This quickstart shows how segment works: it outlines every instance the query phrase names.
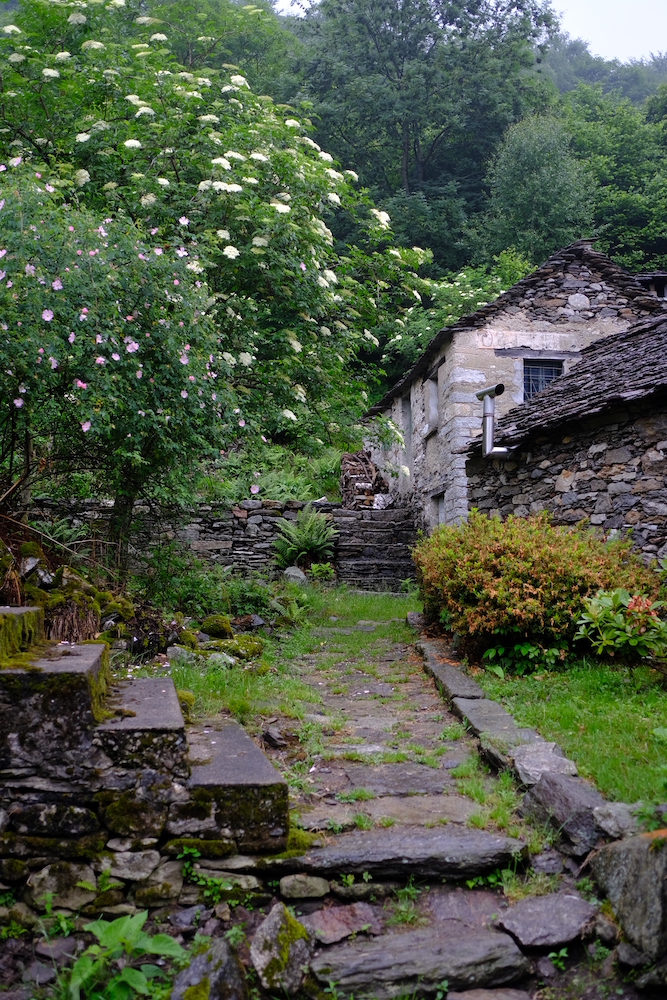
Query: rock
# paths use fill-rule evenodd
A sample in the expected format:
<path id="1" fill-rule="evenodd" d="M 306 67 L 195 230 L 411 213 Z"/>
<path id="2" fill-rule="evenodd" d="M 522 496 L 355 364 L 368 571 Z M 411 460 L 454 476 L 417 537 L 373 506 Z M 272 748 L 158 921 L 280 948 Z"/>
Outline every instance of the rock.
<path id="1" fill-rule="evenodd" d="M 182 861 L 162 861 L 148 878 L 145 886 L 138 890 L 136 895 L 142 906 L 144 902 L 138 897 L 141 892 L 146 896 L 146 905 L 155 905 L 155 903 L 150 903 L 148 897 L 151 897 L 162 900 L 178 898 L 183 886 Z"/>
<path id="2" fill-rule="evenodd" d="M 196 929 L 211 917 L 212 911 L 206 908 L 202 905 L 196 905 L 168 915 L 168 922 L 176 929 L 183 932 Z"/>
<path id="3" fill-rule="evenodd" d="M 626 942 L 623 942 L 617 946 L 616 951 L 617 960 L 620 966 L 632 969 L 642 968 L 650 963 L 650 959 L 643 953 Z"/>
<path id="4" fill-rule="evenodd" d="M 551 848 L 536 855 L 531 857 L 531 866 L 535 872 L 550 874 L 560 874 L 563 868 L 563 860 L 559 853 Z"/>
<path id="5" fill-rule="evenodd" d="M 613 803 L 609 802 L 597 807 L 593 811 L 594 820 L 598 829 L 611 838 L 618 839 L 636 834 L 638 830 L 637 820 L 632 811 L 638 806 L 617 802 Z"/>
<path id="6" fill-rule="evenodd" d="M 556 977 L 556 969 L 555 967 L 549 958 L 543 956 L 535 962 L 535 968 L 538 975 L 546 979 Z"/>
<path id="7" fill-rule="evenodd" d="M 519 979 L 530 972 L 531 966 L 508 935 L 493 932 L 465 930 L 460 936 L 445 934 L 437 928 L 383 936 L 370 940 L 336 945 L 316 957 L 310 965 L 317 982 L 325 986 L 332 980 L 343 995 L 354 994 L 355 998 L 373 997 L 377 1000 L 389 1000 L 393 997 L 411 995 L 418 990 L 420 994 L 435 994 L 443 980 L 447 980 L 450 988 L 461 989 L 505 984 Z"/>
<path id="8" fill-rule="evenodd" d="M 107 869 L 112 877 L 135 881 L 142 881 L 148 879 L 156 869 L 160 861 L 160 855 L 158 851 L 152 850 L 133 852 L 117 852 L 110 858 L 103 858 L 99 864 L 100 870 Z"/>
<path id="9" fill-rule="evenodd" d="M 667 950 L 667 896 L 664 885 L 667 874 L 667 830 L 663 829 L 605 845 L 592 859 L 591 866 L 594 877 L 607 896 L 628 940 L 655 961 Z"/>
<path id="10" fill-rule="evenodd" d="M 504 900 L 500 900 L 495 893 L 478 889 L 470 890 L 459 887 L 443 886 L 441 887 L 431 887 L 424 902 L 428 910 L 429 920 L 434 926 L 449 926 L 448 922 L 454 921 L 458 924 L 478 930 L 485 930 L 491 928 L 500 911 L 506 907 Z"/>
<path id="11" fill-rule="evenodd" d="M 233 630 L 228 616 L 222 614 L 207 616 L 202 623 L 202 631 L 213 638 L 222 639 L 232 638 L 233 634 Z"/>
<path id="12" fill-rule="evenodd" d="M 568 303 L 573 310 L 588 310 L 590 307 L 590 299 L 582 293 L 575 293 L 568 296 Z"/>
<path id="13" fill-rule="evenodd" d="M 563 945 L 581 937 L 588 924 L 592 922 L 596 914 L 596 908 L 576 895 L 559 894 L 524 899 L 518 902 L 499 918 L 498 924 L 515 938 L 521 946 L 533 948 L 547 948 Z"/>
<path id="14" fill-rule="evenodd" d="M 263 987 L 268 990 L 281 989 L 289 995 L 299 992 L 310 957 L 309 935 L 305 928 L 291 915 L 283 904 L 279 903 L 273 907 L 268 916 L 257 928 L 250 949 L 251 960 Z"/>
<path id="15" fill-rule="evenodd" d="M 223 903 L 218 903 L 214 908 L 214 914 L 217 919 L 222 921 L 226 921 L 230 919 L 231 915 L 231 910 L 228 904 L 225 902 Z"/>
<path id="16" fill-rule="evenodd" d="M 307 578 L 305 574 L 302 570 L 295 566 L 290 566 L 284 570 L 283 577 L 288 581 L 302 586 L 307 584 Z"/>
<path id="17" fill-rule="evenodd" d="M 224 939 L 218 938 L 212 941 L 206 951 L 193 957 L 188 967 L 177 975 L 170 996 L 170 1000 L 218 1000 L 247 1000 L 248 992 L 243 968 L 231 946 Z"/>
<path id="18" fill-rule="evenodd" d="M 97 894 L 95 874 L 91 866 L 60 861 L 31 874 L 27 883 L 33 903 L 42 910 L 46 909 L 46 897 L 51 896 L 51 906 L 55 909 L 62 908 L 76 910 L 92 902 Z M 76 884 L 86 882 L 92 888 L 86 889 Z"/>
<path id="19" fill-rule="evenodd" d="M 33 982 L 38 986 L 42 986 L 56 979 L 57 975 L 57 971 L 54 965 L 47 965 L 34 960 L 25 970 L 22 977 L 24 982 Z"/>
<path id="20" fill-rule="evenodd" d="M 594 809 L 605 804 L 605 800 L 593 787 L 581 779 L 550 772 L 542 775 L 540 779 L 525 795 L 522 801 L 521 812 L 531 817 L 538 823 L 550 823 L 562 836 L 561 850 L 578 858 L 588 853 L 597 841 L 598 835 L 593 815 Z"/>
<path id="21" fill-rule="evenodd" d="M 639 990 L 653 988 L 667 985 L 667 959 L 663 959 L 663 961 L 659 963 L 652 969 L 645 973 L 636 980 L 636 985 Z"/>
<path id="22" fill-rule="evenodd" d="M 446 876 L 461 878 L 485 873 L 499 867 L 506 867 L 523 854 L 525 845 L 515 839 L 503 837 L 480 830 L 449 828 L 422 829 L 407 827 L 400 829 L 392 828 L 346 834 L 338 838 L 336 842 L 323 848 L 313 848 L 300 858 L 292 860 L 293 866 L 314 874 L 337 875 L 341 872 L 359 875 L 366 871 L 374 875 L 404 876 L 406 872 L 419 876 L 431 877 Z"/>
<path id="23" fill-rule="evenodd" d="M 575 764 L 564 756 L 556 744 L 544 742 L 517 746 L 510 753 L 518 778 L 523 785 L 530 787 L 536 784 L 544 773 L 553 772 L 573 776 L 577 776 L 577 769 Z"/>
<path id="24" fill-rule="evenodd" d="M 76 957 L 77 951 L 77 942 L 75 938 L 71 937 L 69 938 L 56 938 L 49 940 L 38 941 L 35 947 L 35 954 L 40 957 L 48 959 L 57 965 L 62 965 L 67 964 Z"/>
<path id="25" fill-rule="evenodd" d="M 330 885 L 328 880 L 314 876 L 296 874 L 286 876 L 280 879 L 280 893 L 284 898 L 295 899 L 320 898 L 326 896 L 330 891 Z"/>
<path id="26" fill-rule="evenodd" d="M 478 989 L 462 992 L 447 992 L 447 1000 L 530 1000 L 530 996 L 527 992 L 510 988 L 501 988 L 492 990 Z"/>
<path id="27" fill-rule="evenodd" d="M 596 939 L 600 941 L 603 945 L 611 947 L 615 946 L 618 940 L 619 934 L 617 927 L 599 912 L 596 917 L 593 929 L 593 934 Z"/>
<path id="28" fill-rule="evenodd" d="M 326 908 L 301 918 L 301 922 L 317 943 L 329 945 L 339 942 L 352 934 L 363 933 L 378 935 L 382 933 L 382 926 L 372 906 L 363 902 L 358 902 L 348 906 Z"/>

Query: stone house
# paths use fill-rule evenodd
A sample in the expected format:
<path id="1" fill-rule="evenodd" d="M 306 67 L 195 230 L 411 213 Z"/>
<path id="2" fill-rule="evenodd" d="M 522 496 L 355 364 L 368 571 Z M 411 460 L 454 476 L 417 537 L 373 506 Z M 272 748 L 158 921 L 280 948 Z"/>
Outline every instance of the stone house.
<path id="1" fill-rule="evenodd" d="M 657 276 L 635 277 L 596 250 L 589 241 L 579 241 L 560 251 L 490 304 L 440 331 L 401 380 L 366 415 L 386 415 L 402 430 L 403 446 L 396 444 L 386 449 L 372 448 L 372 460 L 385 474 L 393 472 L 391 490 L 405 502 L 412 503 L 425 527 L 454 522 L 465 516 L 469 505 L 464 455 L 472 439 L 480 434 L 482 407 L 474 393 L 486 385 L 504 382 L 505 392 L 496 402 L 500 417 L 534 396 L 579 361 L 583 350 L 599 339 L 622 332 L 641 319 L 666 310 L 665 285 Z"/>
<path id="2" fill-rule="evenodd" d="M 469 506 L 492 514 L 526 516 L 546 509 L 555 524 L 572 524 L 585 520 L 607 532 L 631 529 L 634 542 L 648 560 L 667 556 L 667 315 L 643 321 L 623 333 L 603 339 L 584 350 L 578 364 L 534 398 L 505 415 L 495 426 L 495 445 L 513 448 L 507 460 L 483 459 L 479 442 L 469 446 L 467 464 Z"/>

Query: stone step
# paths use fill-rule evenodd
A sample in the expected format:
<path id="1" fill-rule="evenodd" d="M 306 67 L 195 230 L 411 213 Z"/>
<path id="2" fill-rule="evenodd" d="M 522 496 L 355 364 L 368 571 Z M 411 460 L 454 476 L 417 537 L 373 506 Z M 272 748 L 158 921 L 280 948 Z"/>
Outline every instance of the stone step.
<path id="1" fill-rule="evenodd" d="M 0 774 L 8 772 L 15 775 L 39 774 L 45 777 L 65 778 L 66 773 L 72 780 L 85 761 L 78 759 L 83 748 L 90 747 L 95 723 L 101 719 L 108 680 L 108 657 L 104 643 L 85 643 L 80 645 L 60 644 L 49 647 L 44 655 L 21 667 L 0 670 Z M 67 762 L 71 765 L 68 771 L 64 771 Z"/>
<path id="2" fill-rule="evenodd" d="M 41 608 L 33 607 L 22 607 L 0 606 L 0 669 L 6 669 L 22 665 L 23 654 L 27 653 L 31 647 L 43 639 L 44 629 L 44 613 Z"/>
<path id="3" fill-rule="evenodd" d="M 187 729 L 191 775 L 187 783 L 189 802 L 171 804 L 166 830 L 174 838 L 202 838 L 201 853 L 207 857 L 206 844 L 226 844 L 246 852 L 280 852 L 286 848 L 289 825 L 288 787 L 286 781 L 238 723 L 230 719 L 218 719 L 208 724 Z"/>
<path id="4" fill-rule="evenodd" d="M 509 935 L 492 931 L 462 928 L 457 931 L 436 927 L 383 936 L 370 940 L 357 939 L 353 942 L 333 946 L 318 954 L 311 964 L 311 971 L 319 984 L 334 983 L 342 995 L 381 1000 L 402 996 L 427 996 L 442 995 L 442 982 L 446 979 L 449 989 L 468 990 L 517 982 L 531 973 L 532 966 Z"/>
<path id="5" fill-rule="evenodd" d="M 107 713 L 114 713 L 97 726 L 96 741 L 117 768 L 152 768 L 161 773 L 183 778 L 189 775 L 185 726 L 173 681 L 168 677 L 156 678 L 136 678 L 113 685 L 109 690 L 105 708 Z"/>
<path id="6" fill-rule="evenodd" d="M 340 836 L 332 844 L 319 848 L 313 848 L 301 857 L 290 859 L 289 864 L 293 870 L 326 876 L 342 873 L 360 875 L 366 872 L 375 875 L 407 878 L 412 875 L 419 877 L 443 877 L 456 880 L 483 874 L 517 862 L 525 852 L 525 845 L 518 840 L 493 834 L 480 830 L 443 828 L 424 829 L 412 827 L 357 832 Z"/>

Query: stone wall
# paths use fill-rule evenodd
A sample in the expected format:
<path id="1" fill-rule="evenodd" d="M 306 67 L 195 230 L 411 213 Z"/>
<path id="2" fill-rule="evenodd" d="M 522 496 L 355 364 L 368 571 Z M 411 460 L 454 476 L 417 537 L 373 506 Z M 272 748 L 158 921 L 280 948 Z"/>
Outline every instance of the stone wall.
<path id="1" fill-rule="evenodd" d="M 137 557 L 161 542 L 178 541 L 204 561 L 225 566 L 232 566 L 240 573 L 274 573 L 273 546 L 281 520 L 296 520 L 297 512 L 305 505 L 299 501 L 278 502 L 247 499 L 230 508 L 229 504 L 204 504 L 185 512 L 166 512 L 139 505 L 135 508 L 135 533 L 132 539 L 132 550 Z M 416 540 L 415 522 L 411 508 L 396 505 L 385 510 L 347 509 L 336 503 L 320 502 L 312 506 L 331 519 L 339 533 L 335 546 L 334 563 L 337 579 L 359 589 L 374 590 L 399 590 L 401 581 L 415 574 L 409 550 Z M 72 524 L 86 524 L 93 535 L 103 541 L 107 536 L 108 523 L 113 507 L 112 502 L 83 501 L 64 504 L 59 501 L 35 501 L 29 513 L 31 519 L 67 518 Z"/>
<path id="2" fill-rule="evenodd" d="M 548 436 L 537 436 L 524 442 L 510 462 L 490 461 L 477 456 L 467 461 L 469 506 L 505 517 L 510 513 L 521 517 L 544 510 L 549 511 L 555 524 L 573 524 L 585 519 L 605 531 L 629 531 L 636 547 L 641 550 L 647 561 L 667 555 L 667 401 L 663 398 L 657 402 L 643 401 L 641 405 L 612 410 L 603 416 L 559 429 Z"/>

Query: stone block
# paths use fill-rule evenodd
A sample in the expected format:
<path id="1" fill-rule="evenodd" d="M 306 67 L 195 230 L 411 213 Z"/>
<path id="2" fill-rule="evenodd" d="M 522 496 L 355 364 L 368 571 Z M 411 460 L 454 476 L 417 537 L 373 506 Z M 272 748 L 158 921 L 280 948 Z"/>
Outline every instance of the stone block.
<path id="1" fill-rule="evenodd" d="M 219 938 L 212 941 L 204 951 L 194 956 L 187 967 L 177 975 L 170 996 L 171 1000 L 229 1000 L 247 1000 L 248 994 L 244 970 L 235 952 L 227 941 Z"/>
<path id="2" fill-rule="evenodd" d="M 584 856 L 595 846 L 598 836 L 593 811 L 606 803 L 603 797 L 590 785 L 581 779 L 548 771 L 527 793 L 522 800 L 521 811 L 541 823 L 548 823 L 562 835 L 561 850 L 576 857 Z"/>
<path id="3" fill-rule="evenodd" d="M 512 935 L 522 947 L 535 948 L 547 948 L 561 946 L 581 938 L 588 927 L 592 925 L 597 911 L 595 907 L 576 895 L 564 893 L 524 899 L 518 902 L 499 918 L 498 924 Z"/>
<path id="4" fill-rule="evenodd" d="M 311 950 L 308 932 L 289 912 L 283 904 L 276 904 L 256 930 L 250 949 L 251 960 L 263 987 L 268 990 L 284 991 L 289 997 L 299 992 L 310 957 Z"/>
<path id="5" fill-rule="evenodd" d="M 48 896 L 51 895 L 51 905 L 55 909 L 61 908 L 77 910 L 94 900 L 97 894 L 95 873 L 90 866 L 83 864 L 75 864 L 64 861 L 59 861 L 31 874 L 27 883 L 31 902 L 41 910 L 45 910 Z M 86 888 L 76 883 L 85 882 L 91 888 Z"/>
<path id="6" fill-rule="evenodd" d="M 667 951 L 667 830 L 658 830 L 608 844 L 595 855 L 591 863 L 594 878 L 607 896 L 628 940 L 654 961 Z"/>
<path id="7" fill-rule="evenodd" d="M 117 767 L 130 768 L 148 768 L 186 778 L 189 770 L 186 760 L 187 748 L 184 722 L 173 682 L 170 677 L 156 678 L 139 678 L 121 682 L 110 689 L 107 704 L 108 709 L 114 716 L 100 723 L 97 729 L 97 738 L 104 752 Z"/>
<path id="8" fill-rule="evenodd" d="M 423 639 L 415 645 L 421 650 L 424 656 L 424 669 L 426 673 L 433 677 L 443 696 L 449 700 L 458 697 L 468 699 L 477 699 L 484 698 L 484 693 L 478 685 L 460 669 L 454 665 L 443 660 L 439 653 L 438 646 Z"/>

